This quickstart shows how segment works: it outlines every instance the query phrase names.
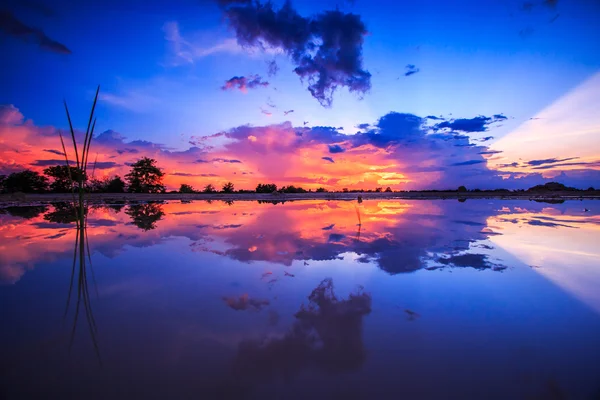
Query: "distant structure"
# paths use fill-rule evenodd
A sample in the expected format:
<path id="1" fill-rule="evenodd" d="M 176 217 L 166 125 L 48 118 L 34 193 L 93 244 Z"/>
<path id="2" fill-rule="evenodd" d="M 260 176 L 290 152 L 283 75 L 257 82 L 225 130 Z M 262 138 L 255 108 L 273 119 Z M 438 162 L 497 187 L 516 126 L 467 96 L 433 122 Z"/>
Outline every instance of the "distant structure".
<path id="1" fill-rule="evenodd" d="M 363 200 L 361 195 L 359 195 L 357 199 L 358 203 L 362 203 Z"/>

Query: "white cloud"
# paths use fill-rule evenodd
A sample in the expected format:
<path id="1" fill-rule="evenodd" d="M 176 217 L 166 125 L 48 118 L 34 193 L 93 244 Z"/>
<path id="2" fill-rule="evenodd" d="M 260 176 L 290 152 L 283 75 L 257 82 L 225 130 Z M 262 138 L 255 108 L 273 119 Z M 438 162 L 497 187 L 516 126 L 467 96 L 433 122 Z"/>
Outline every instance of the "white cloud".
<path id="1" fill-rule="evenodd" d="M 163 26 L 163 30 L 165 34 L 165 39 L 169 42 L 170 52 L 168 65 L 173 66 L 177 66 L 189 64 L 194 64 L 196 60 L 209 56 L 221 53 L 234 54 L 244 54 L 250 56 L 254 56 L 263 54 L 274 55 L 282 53 L 280 49 L 274 49 L 266 48 L 262 51 L 251 48 L 245 48 L 239 45 L 235 38 L 226 38 L 214 43 L 215 34 L 204 32 L 194 38 L 187 38 L 182 35 L 178 23 L 174 21 L 168 21 Z M 212 44 L 207 43 L 212 42 Z"/>

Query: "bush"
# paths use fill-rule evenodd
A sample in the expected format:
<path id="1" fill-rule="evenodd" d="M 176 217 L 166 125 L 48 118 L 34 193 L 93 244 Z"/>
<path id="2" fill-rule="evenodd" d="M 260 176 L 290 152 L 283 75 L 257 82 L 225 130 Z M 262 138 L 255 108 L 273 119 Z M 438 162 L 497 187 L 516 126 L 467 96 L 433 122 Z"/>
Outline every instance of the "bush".
<path id="1" fill-rule="evenodd" d="M 256 193 L 272 193 L 276 191 L 277 191 L 277 186 L 274 184 L 261 184 L 259 183 L 256 188 Z"/>
<path id="2" fill-rule="evenodd" d="M 185 184 L 181 184 L 179 191 L 179 193 L 189 194 L 191 193 L 195 193 L 195 191 L 191 185 Z"/>

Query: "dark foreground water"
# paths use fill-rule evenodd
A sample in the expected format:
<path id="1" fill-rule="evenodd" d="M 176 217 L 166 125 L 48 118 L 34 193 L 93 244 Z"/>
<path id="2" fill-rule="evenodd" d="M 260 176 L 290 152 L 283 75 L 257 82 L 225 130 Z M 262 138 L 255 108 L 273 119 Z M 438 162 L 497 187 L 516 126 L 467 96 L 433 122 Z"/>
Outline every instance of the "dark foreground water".
<path id="1" fill-rule="evenodd" d="M 13 399 L 210 399 L 214 398 L 301 399 L 600 399 L 600 202 L 573 201 L 560 204 L 497 200 L 373 201 L 363 203 L 308 201 L 279 204 L 244 202 L 117 204 L 88 208 L 87 244 L 92 255 L 86 266 L 72 264 L 77 228 L 66 204 L 0 210 L 0 398 Z"/>

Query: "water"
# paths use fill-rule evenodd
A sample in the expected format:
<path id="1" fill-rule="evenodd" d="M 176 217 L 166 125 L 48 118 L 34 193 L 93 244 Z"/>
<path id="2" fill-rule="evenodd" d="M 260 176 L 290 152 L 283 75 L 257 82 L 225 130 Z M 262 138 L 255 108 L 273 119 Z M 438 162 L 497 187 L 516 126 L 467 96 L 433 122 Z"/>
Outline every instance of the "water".
<path id="1" fill-rule="evenodd" d="M 162 398 L 394 399 L 401 398 L 506 399 L 600 399 L 600 201 L 570 201 L 560 204 L 497 200 L 371 201 L 362 202 L 306 201 L 277 204 L 250 202 L 177 202 L 89 207 L 87 232 L 92 264 L 82 273 L 76 264 L 72 296 L 67 308 L 76 230 L 71 209 L 63 204 L 36 207 L 0 209 L 0 398 Z"/>

